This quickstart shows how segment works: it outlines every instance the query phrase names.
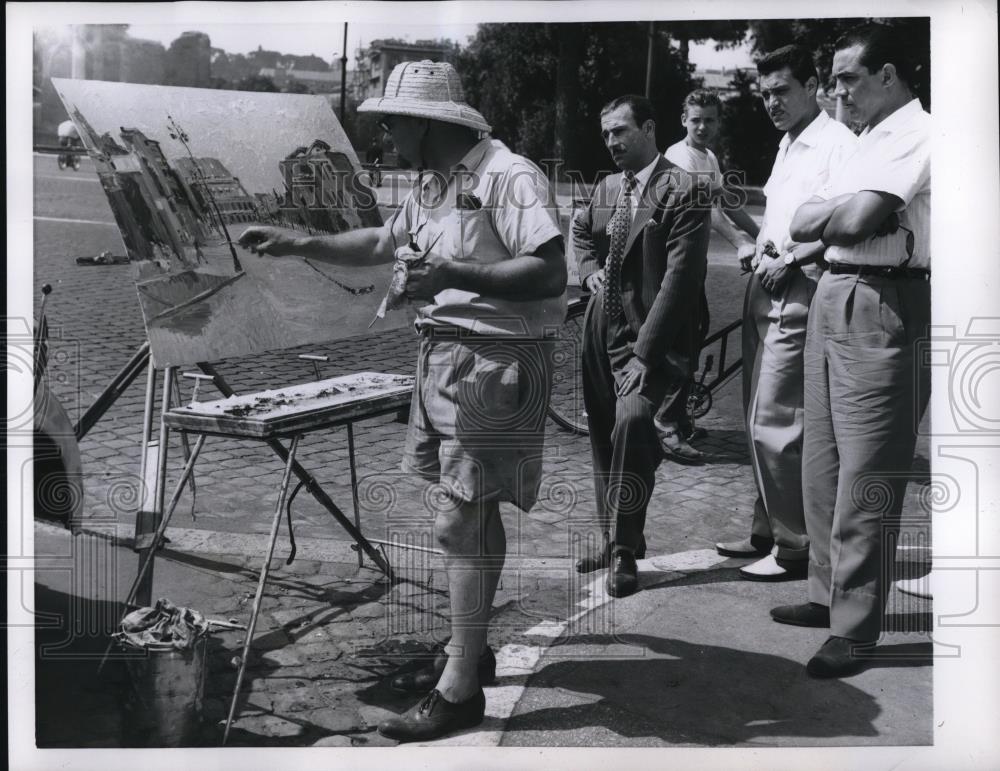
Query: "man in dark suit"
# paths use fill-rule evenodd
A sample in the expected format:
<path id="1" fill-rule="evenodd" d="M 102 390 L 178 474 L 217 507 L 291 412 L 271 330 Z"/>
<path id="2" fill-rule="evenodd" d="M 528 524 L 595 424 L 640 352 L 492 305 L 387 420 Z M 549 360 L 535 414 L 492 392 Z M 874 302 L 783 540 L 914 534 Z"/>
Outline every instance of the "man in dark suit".
<path id="1" fill-rule="evenodd" d="M 586 316 L 582 357 L 585 405 L 590 429 L 598 518 L 604 533 L 604 548 L 577 561 L 577 571 L 588 572 L 608 566 L 606 588 L 611 597 L 626 597 L 638 589 L 636 559 L 645 555 L 644 521 L 662 453 L 653 418 L 669 384 L 668 360 L 686 359 L 698 321 L 698 303 L 706 275 L 711 190 L 661 156 L 656 145 L 652 106 L 646 98 L 629 94 L 609 102 L 601 112 L 601 131 L 605 143 L 621 173 L 608 176 L 597 185 L 591 203 L 576 217 L 572 228 L 581 281 L 592 293 Z"/>

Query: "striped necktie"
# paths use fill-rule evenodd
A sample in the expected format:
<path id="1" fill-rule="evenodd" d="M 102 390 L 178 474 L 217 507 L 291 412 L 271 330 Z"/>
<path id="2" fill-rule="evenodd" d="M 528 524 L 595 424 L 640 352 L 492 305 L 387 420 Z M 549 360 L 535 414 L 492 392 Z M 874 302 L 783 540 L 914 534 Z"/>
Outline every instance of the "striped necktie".
<path id="1" fill-rule="evenodd" d="M 631 172 L 624 172 L 622 193 L 614 212 L 607 225 L 607 230 L 610 240 L 609 251 L 605 266 L 604 309 L 609 318 L 618 318 L 623 313 L 621 290 L 621 271 L 625 245 L 632 222 L 633 210 L 632 192 L 636 184 L 635 175 Z"/>

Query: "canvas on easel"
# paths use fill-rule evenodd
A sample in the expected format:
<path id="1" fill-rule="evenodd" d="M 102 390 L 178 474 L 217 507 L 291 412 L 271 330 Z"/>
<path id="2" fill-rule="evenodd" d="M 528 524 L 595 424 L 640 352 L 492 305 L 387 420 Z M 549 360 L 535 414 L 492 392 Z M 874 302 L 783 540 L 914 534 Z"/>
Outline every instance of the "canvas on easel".
<path id="1" fill-rule="evenodd" d="M 136 285 L 155 368 L 236 357 L 364 334 L 392 277 L 391 266 L 335 266 L 299 257 L 277 259 L 260 257 L 237 245 L 238 235 L 251 224 L 275 225 L 311 235 L 326 235 L 383 224 L 374 191 L 368 187 L 355 153 L 326 99 L 321 96 L 170 87 L 54 78 L 53 83 L 92 158 L 135 270 Z M 376 331 L 409 325 L 410 311 L 389 314 L 372 328 Z"/>
<path id="2" fill-rule="evenodd" d="M 177 378 L 180 365 L 196 364 L 226 397 L 233 391 L 209 362 L 408 326 L 413 318 L 411 309 L 371 322 L 392 278 L 392 266 L 334 266 L 300 257 L 276 259 L 257 256 L 237 244 L 240 233 L 251 224 L 267 224 L 318 237 L 383 224 L 374 192 L 368 185 L 352 147 L 326 99 L 321 96 L 170 87 L 99 81 L 52 79 L 54 85 L 90 154 L 129 255 L 149 343 L 133 356 L 137 368 L 149 361 L 143 427 L 140 475 L 144 482 L 134 544 L 144 565 L 130 594 L 148 605 L 152 579 L 152 559 L 181 487 L 167 506 L 165 495 L 170 428 L 164 418 L 180 400 Z M 268 445 L 286 462 L 286 478 L 293 472 L 383 571 L 390 572 L 388 565 L 281 442 L 270 440 Z M 185 445 L 185 479 L 190 478 L 200 443 L 193 452 Z M 156 410 L 157 370 L 162 371 L 161 408 Z M 161 417 L 157 439 L 154 423 L 157 411 Z"/>

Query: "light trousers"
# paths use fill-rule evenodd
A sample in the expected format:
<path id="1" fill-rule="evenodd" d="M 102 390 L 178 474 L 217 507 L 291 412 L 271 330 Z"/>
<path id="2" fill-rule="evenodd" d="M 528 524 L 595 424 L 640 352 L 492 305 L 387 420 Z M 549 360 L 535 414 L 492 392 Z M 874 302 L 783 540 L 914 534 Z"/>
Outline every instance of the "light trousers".
<path id="1" fill-rule="evenodd" d="M 803 395 L 804 391 L 803 361 L 809 306 L 815 291 L 818 268 L 793 270 L 781 291 L 773 295 L 764 288 L 756 275 L 750 277 L 745 301 L 743 333 L 744 411 L 751 462 L 758 494 L 751 531 L 754 536 L 774 541 L 774 556 L 790 560 L 808 559 L 809 545 L 804 516 L 802 489 L 802 452 L 804 421 Z"/>
<path id="2" fill-rule="evenodd" d="M 930 284 L 926 280 L 827 273 L 820 279 L 812 302 L 805 348 L 805 422 L 803 468 L 805 519 L 810 544 L 808 590 L 810 601 L 830 606 L 831 634 L 858 640 L 876 640 L 881 633 L 883 611 L 894 564 L 896 535 L 919 425 L 929 397 L 929 369 L 918 345 L 930 334 Z"/>

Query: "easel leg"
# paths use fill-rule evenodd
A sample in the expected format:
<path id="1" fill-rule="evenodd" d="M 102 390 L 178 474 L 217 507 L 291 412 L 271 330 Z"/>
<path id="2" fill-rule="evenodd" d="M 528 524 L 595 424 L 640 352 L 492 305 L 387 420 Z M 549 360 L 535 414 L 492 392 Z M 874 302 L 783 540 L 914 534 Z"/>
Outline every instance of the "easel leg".
<path id="1" fill-rule="evenodd" d="M 347 432 L 352 496 L 354 519 L 354 525 L 360 533 L 359 503 L 358 496 L 358 486 L 355 456 L 355 448 L 353 428 L 353 423 L 347 423 Z M 363 551 L 358 548 L 358 564 L 359 568 L 363 567 Z"/>
<path id="2" fill-rule="evenodd" d="M 139 586 L 146 574 L 147 569 L 151 572 L 154 557 L 177 505 L 186 483 L 193 472 L 195 464 L 206 439 L 206 435 L 200 434 L 197 439 L 170 500 L 165 513 L 153 537 L 153 542 L 151 548 L 143 551 L 148 553 L 139 570 L 124 604 L 127 608 L 132 602 Z M 149 601 L 141 602 L 140 605 L 149 605 Z"/>
<path id="3" fill-rule="evenodd" d="M 180 435 L 185 463 L 190 458 L 191 450 L 188 439 L 187 432 L 182 431 Z M 176 370 L 175 369 L 172 382 L 172 390 L 177 406 L 181 404 L 182 399 Z M 191 511 L 192 518 L 194 517 L 197 492 L 195 477 L 193 473 L 189 478 L 189 482 L 192 496 Z"/>
<path id="4" fill-rule="evenodd" d="M 149 363 L 150 355 L 150 347 L 148 341 L 141 345 L 126 364 L 114 377 L 101 394 L 87 410 L 75 426 L 75 433 L 77 441 L 81 440 L 100 419 Z"/>
<path id="5" fill-rule="evenodd" d="M 159 448 L 155 486 L 153 494 L 153 511 L 148 513 L 151 517 L 141 517 L 137 519 L 136 545 L 140 548 L 140 560 L 144 563 L 148 560 L 149 565 L 148 570 L 139 585 L 136 594 L 137 602 L 143 606 L 151 605 L 152 585 L 154 569 L 153 564 L 157 543 L 148 544 L 149 533 L 159 531 L 164 509 L 169 432 L 164 418 L 171 406 L 171 384 L 175 367 L 166 367 L 163 372 L 163 389 L 160 426 Z M 143 532 L 138 532 L 141 524 Z"/>
<path id="6" fill-rule="evenodd" d="M 271 529 L 268 550 L 261 570 L 251 615 L 244 643 L 233 694 L 222 743 L 226 744 L 235 712 L 261 604 L 262 596 L 269 572 L 288 489 L 292 470 L 300 436 L 293 436 L 283 476 Z"/>
<path id="7" fill-rule="evenodd" d="M 151 523 L 155 506 L 155 477 L 150 476 L 150 463 L 156 466 L 155 455 L 151 448 L 153 415 L 156 393 L 156 373 L 154 367 L 148 366 L 141 444 L 140 475 L 143 486 L 139 509 L 136 519 L 134 541 L 138 545 L 142 535 L 153 530 Z"/>

